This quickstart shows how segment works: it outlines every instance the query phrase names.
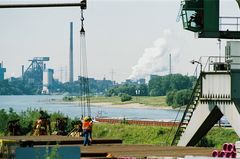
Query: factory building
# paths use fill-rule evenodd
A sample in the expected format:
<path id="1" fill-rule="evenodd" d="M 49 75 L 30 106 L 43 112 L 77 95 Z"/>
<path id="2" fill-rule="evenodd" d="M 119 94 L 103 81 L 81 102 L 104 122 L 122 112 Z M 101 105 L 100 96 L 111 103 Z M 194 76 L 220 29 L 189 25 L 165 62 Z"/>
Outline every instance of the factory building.
<path id="1" fill-rule="evenodd" d="M 54 82 L 53 78 L 54 70 L 52 69 L 47 69 L 43 71 L 43 85 L 42 94 L 49 94 L 51 93 L 51 89 L 53 85 L 53 80 Z"/>
<path id="2" fill-rule="evenodd" d="M 53 76 L 54 72 L 53 69 L 48 69 L 46 68 L 46 64 L 45 62 L 49 61 L 50 58 L 48 57 L 34 57 L 33 59 L 29 60 L 31 63 L 26 70 L 25 72 L 24 70 L 24 66 L 22 66 L 22 76 L 23 80 L 37 89 L 38 93 L 47 94 L 51 93 L 51 89 L 53 84 Z"/>
<path id="3" fill-rule="evenodd" d="M 0 81 L 3 81 L 4 79 L 4 73 L 6 72 L 6 68 L 3 68 L 3 63 L 0 63 Z"/>

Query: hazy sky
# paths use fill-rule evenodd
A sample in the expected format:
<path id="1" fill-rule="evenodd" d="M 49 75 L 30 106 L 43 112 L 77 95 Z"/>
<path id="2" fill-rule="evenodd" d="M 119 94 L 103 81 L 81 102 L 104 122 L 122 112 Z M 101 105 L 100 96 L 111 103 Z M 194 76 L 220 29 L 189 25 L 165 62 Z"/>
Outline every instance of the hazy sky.
<path id="1" fill-rule="evenodd" d="M 88 0 L 88 7 L 85 13 L 85 25 L 87 46 L 88 66 L 89 77 L 93 77 L 97 79 L 103 79 L 104 75 L 107 79 L 111 79 L 111 71 L 114 70 L 114 80 L 123 81 L 127 78 L 134 78 L 143 77 L 149 74 L 158 74 L 163 75 L 168 73 L 169 69 L 169 54 L 172 53 L 172 72 L 192 75 L 196 67 L 188 62 L 193 59 L 197 59 L 201 56 L 214 55 L 218 55 L 218 47 L 216 39 L 198 39 L 194 38 L 194 33 L 183 30 L 181 21 L 177 23 L 176 20 L 180 5 L 180 0 Z M 36 57 L 49 56 L 50 60 L 46 66 L 55 70 L 55 77 L 60 79 L 60 70 L 68 68 L 69 42 L 69 24 L 72 20 L 74 24 L 74 76 L 75 80 L 79 74 L 79 41 L 80 19 L 80 8 L 39 8 L 37 9 L 0 9 L 0 61 L 3 61 L 5 67 L 7 68 L 6 77 L 14 76 L 17 77 L 21 75 L 21 65 L 25 65 L 25 69 L 30 64 L 28 60 Z M 240 16 L 237 4 L 234 0 L 224 0 L 221 6 L 221 15 L 228 16 Z M 62 72 L 61 80 L 66 81 L 66 72 Z M 63 2 L 63 0 L 43 1 L 34 2 Z M 33 0 L 29 1 L 16 0 L 10 2 L 33 2 Z M 2 0 L 1 4 L 9 1 Z M 66 2 L 79 2 L 74 0 L 69 1 Z M 224 39 L 222 44 L 224 46 Z"/>

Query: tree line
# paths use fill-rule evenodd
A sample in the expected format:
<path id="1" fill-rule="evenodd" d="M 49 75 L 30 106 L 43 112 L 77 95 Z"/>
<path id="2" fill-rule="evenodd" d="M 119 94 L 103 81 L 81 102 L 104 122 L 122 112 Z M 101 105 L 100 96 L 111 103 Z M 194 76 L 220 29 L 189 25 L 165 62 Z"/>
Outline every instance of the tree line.
<path id="1" fill-rule="evenodd" d="M 0 95 L 34 95 L 41 94 L 42 88 L 42 86 L 37 86 L 33 84 L 30 84 L 20 78 L 13 78 L 10 80 L 6 80 L 0 81 Z M 54 93 L 68 93 L 79 94 L 81 90 L 80 87 L 80 81 L 78 80 L 71 83 L 68 82 L 62 83 L 56 80 L 54 80 L 53 84 L 50 89 Z M 113 82 L 109 80 L 99 80 L 89 79 L 89 83 L 90 91 L 91 94 L 105 94 L 106 91 L 113 86 Z"/>
<path id="2" fill-rule="evenodd" d="M 120 96 L 126 99 L 132 99 L 125 95 L 134 96 L 166 96 L 166 102 L 167 104 L 175 107 L 187 104 L 191 94 L 191 90 L 193 86 L 196 81 L 196 78 L 192 76 L 188 76 L 179 74 L 170 74 L 172 75 L 160 76 L 156 76 L 158 75 L 151 76 L 151 78 L 147 84 L 139 84 L 136 82 L 128 82 L 121 84 L 114 85 L 112 81 L 108 80 L 99 80 L 89 79 L 90 94 L 94 95 L 95 94 L 109 96 Z M 32 95 L 41 93 L 41 88 L 39 88 L 27 83 L 20 79 L 17 79 L 9 81 L 9 80 L 0 81 L 0 95 Z M 54 81 L 54 85 L 51 88 L 53 92 L 64 93 L 68 92 L 71 93 L 79 94 L 81 90 L 80 87 L 80 81 L 78 80 L 72 83 L 66 82 L 67 83 L 62 83 L 58 81 Z"/>
<path id="3" fill-rule="evenodd" d="M 192 76 L 186 76 L 179 74 L 170 74 L 172 75 L 160 76 L 155 75 L 151 77 L 148 84 L 127 83 L 110 88 L 106 93 L 106 96 L 115 96 L 125 94 L 132 96 L 167 96 L 166 104 L 176 107 L 183 105 L 188 104 L 188 102 L 192 92 L 192 88 L 196 81 L 196 78 Z"/>

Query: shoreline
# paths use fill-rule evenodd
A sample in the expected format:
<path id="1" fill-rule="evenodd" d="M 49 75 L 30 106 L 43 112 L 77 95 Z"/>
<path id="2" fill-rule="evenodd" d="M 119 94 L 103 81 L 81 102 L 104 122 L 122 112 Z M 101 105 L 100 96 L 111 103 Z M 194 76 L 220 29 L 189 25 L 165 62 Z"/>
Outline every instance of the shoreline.
<path id="1" fill-rule="evenodd" d="M 105 102 L 107 103 L 91 103 L 92 106 L 100 107 L 104 107 L 119 108 L 126 108 L 139 109 L 137 108 L 146 109 L 155 109 L 160 110 L 158 109 L 165 110 L 173 110 L 173 109 L 170 105 L 169 107 L 163 106 L 150 106 L 142 104 L 137 103 L 123 104 L 115 104 L 109 103 Z"/>
<path id="2" fill-rule="evenodd" d="M 95 103 L 90 103 L 91 106 L 98 107 L 103 107 L 120 108 L 125 108 L 137 109 L 139 108 L 144 109 L 148 109 L 165 110 L 175 110 L 170 106 L 154 106 L 146 105 L 138 103 L 122 104 L 113 104 L 109 102 L 99 102 Z M 67 104 L 78 104 L 79 102 L 80 101 L 75 101 L 69 102 L 71 101 L 64 101 L 61 100 L 57 101 L 51 101 L 51 103 L 55 103 L 58 104 L 56 103 Z"/>

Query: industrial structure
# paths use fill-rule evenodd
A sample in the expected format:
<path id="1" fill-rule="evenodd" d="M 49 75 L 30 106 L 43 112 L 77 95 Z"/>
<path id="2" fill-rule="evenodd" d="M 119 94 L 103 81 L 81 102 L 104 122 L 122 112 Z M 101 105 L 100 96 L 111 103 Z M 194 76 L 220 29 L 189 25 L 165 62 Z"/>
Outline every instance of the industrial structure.
<path id="1" fill-rule="evenodd" d="M 86 5 L 81 7 L 81 22 L 80 39 L 80 95 L 80 104 L 82 115 L 83 116 L 87 116 L 91 117 L 90 96 L 89 80 L 88 76 L 87 61 L 86 44 L 85 32 L 84 25 L 84 18 L 83 13 L 87 6 Z"/>
<path id="2" fill-rule="evenodd" d="M 4 73 L 6 72 L 6 68 L 3 68 L 3 63 L 4 62 L 0 63 L 0 81 L 3 81 L 4 79 Z"/>
<path id="3" fill-rule="evenodd" d="M 200 68 L 200 74 L 192 93 L 189 103 L 186 108 L 171 145 L 186 146 L 193 146 L 198 143 L 203 136 L 220 120 L 222 116 L 225 116 L 239 137 L 240 135 L 240 128 L 239 124 L 240 120 L 240 90 L 239 86 L 240 78 L 240 41 L 227 41 L 225 49 L 225 56 L 221 57 L 222 56 L 209 57 L 205 59 L 201 58 L 197 61 L 193 60 L 192 63 L 197 63 Z M 238 17 L 224 17 L 228 19 L 236 19 L 236 23 L 223 23 L 223 17 L 219 17 L 219 0 L 201 0 L 197 1 L 193 0 L 187 0 L 182 3 L 182 13 L 181 13 L 184 29 L 197 33 L 199 38 L 212 38 L 235 39 L 240 39 L 240 32 L 238 29 Z"/>
<path id="4" fill-rule="evenodd" d="M 43 83 L 42 94 L 49 94 L 53 93 L 51 92 L 53 84 L 54 79 L 53 78 L 54 70 L 52 69 L 45 69 L 43 72 Z"/>
<path id="5" fill-rule="evenodd" d="M 34 57 L 33 59 L 29 60 L 31 62 L 25 72 L 24 70 L 24 66 L 22 66 L 22 79 L 29 84 L 36 88 L 38 92 L 41 92 L 45 94 L 47 93 L 47 94 L 49 93 L 49 89 L 52 85 L 53 81 L 53 71 L 52 69 L 48 69 L 47 70 L 45 61 L 49 61 L 50 58 L 48 57 Z"/>
<path id="6" fill-rule="evenodd" d="M 74 74 L 73 71 L 74 73 L 73 68 L 74 70 L 73 65 L 73 22 L 70 22 L 70 45 L 69 60 L 69 82 L 72 83 L 73 83 L 74 78 Z"/>
<path id="7" fill-rule="evenodd" d="M 182 20 L 184 29 L 195 32 L 199 38 L 210 38 L 231 39 L 238 39 L 240 38 L 239 25 L 239 17 L 220 17 L 219 14 L 219 8 L 220 0 L 183 0 L 181 4 L 179 18 L 182 17 Z M 240 4 L 240 0 L 236 0 L 238 4 Z"/>

